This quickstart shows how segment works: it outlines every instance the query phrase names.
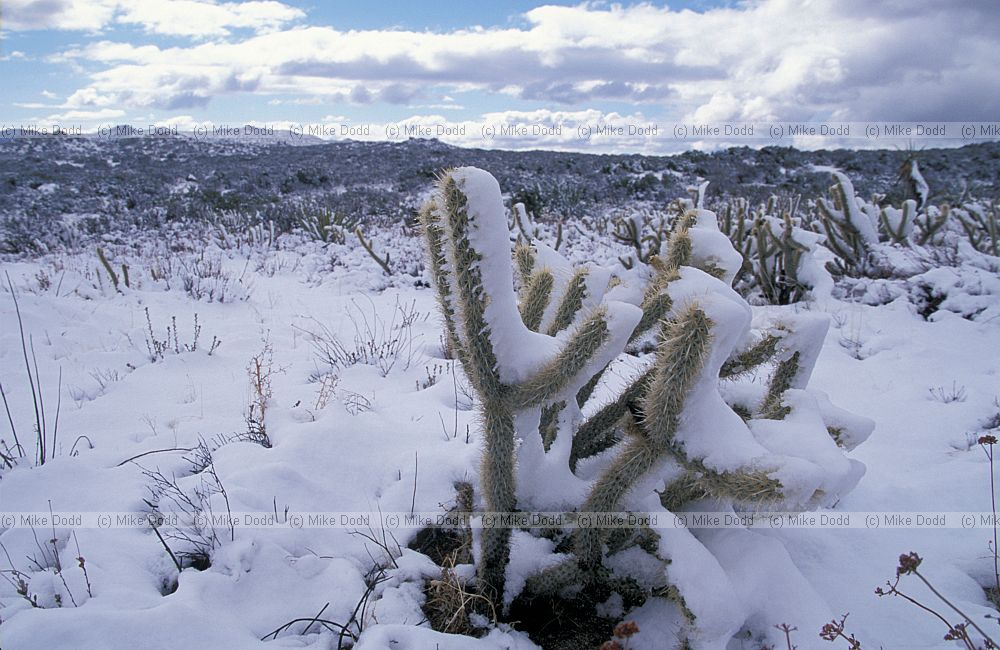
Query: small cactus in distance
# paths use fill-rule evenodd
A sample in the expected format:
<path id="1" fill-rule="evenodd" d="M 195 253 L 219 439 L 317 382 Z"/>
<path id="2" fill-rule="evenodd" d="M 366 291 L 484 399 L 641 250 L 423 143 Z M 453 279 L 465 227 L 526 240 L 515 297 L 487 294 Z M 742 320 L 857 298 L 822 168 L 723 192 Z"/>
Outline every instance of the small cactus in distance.
<path id="1" fill-rule="evenodd" d="M 854 277 L 861 275 L 871 275 L 874 270 L 874 264 L 871 257 L 871 249 L 879 240 L 877 229 L 878 217 L 877 208 L 867 204 L 855 195 L 853 185 L 846 175 L 840 172 L 832 172 L 836 182 L 830 189 L 831 199 L 820 198 L 817 204 L 818 215 L 826 236 L 826 245 L 838 258 L 832 263 L 828 263 L 828 269 L 836 275 L 846 275 Z"/>
<path id="2" fill-rule="evenodd" d="M 901 210 L 891 206 L 884 206 L 879 213 L 880 221 L 880 230 L 891 243 L 908 246 L 913 232 L 917 214 L 917 202 L 912 199 L 908 199 L 903 202 Z"/>
<path id="3" fill-rule="evenodd" d="M 980 203 L 969 203 L 953 211 L 956 215 L 971 245 L 980 252 L 995 256 L 1000 256 L 1000 217 L 995 202 L 988 205 Z"/>
<path id="4" fill-rule="evenodd" d="M 390 253 L 386 252 L 384 256 L 379 255 L 374 249 L 372 242 L 364 237 L 364 233 L 360 226 L 357 226 L 354 231 L 355 234 L 363 248 L 369 255 L 381 268 L 386 274 L 391 276 L 394 273 L 391 266 Z"/>
<path id="5" fill-rule="evenodd" d="M 119 276 L 106 256 L 102 247 L 97 247 L 96 253 L 100 262 L 110 279 L 115 290 L 121 293 L 120 284 L 124 284 L 125 288 L 130 288 L 131 285 L 128 266 L 122 262 L 121 267 L 121 276 Z"/>

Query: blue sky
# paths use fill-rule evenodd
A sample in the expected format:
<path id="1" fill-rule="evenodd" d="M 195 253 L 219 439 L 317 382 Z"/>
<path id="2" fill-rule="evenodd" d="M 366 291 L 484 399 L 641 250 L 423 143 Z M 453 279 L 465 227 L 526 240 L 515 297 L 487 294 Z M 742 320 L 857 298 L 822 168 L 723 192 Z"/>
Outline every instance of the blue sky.
<path id="1" fill-rule="evenodd" d="M 939 3 L 928 0 L 811 0 L 749 0 L 741 2 L 602 3 L 508 1 L 491 3 L 154 0 L 6 0 L 0 25 L 0 71 L 4 77 L 0 121 L 75 122 L 86 126 L 114 122 L 181 124 L 334 122 L 355 124 L 529 122 L 552 126 L 598 122 L 832 120 L 994 120 L 1000 113 L 1000 79 L 991 66 L 999 57 L 1000 10 L 994 2 Z"/>

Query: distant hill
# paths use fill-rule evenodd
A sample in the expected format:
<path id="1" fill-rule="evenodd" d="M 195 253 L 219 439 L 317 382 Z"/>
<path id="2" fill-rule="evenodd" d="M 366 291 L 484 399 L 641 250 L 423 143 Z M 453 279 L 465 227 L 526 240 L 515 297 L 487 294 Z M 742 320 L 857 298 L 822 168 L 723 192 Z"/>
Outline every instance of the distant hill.
<path id="1" fill-rule="evenodd" d="M 334 142 L 306 146 L 243 138 L 199 140 L 185 137 L 110 139 L 56 137 L 0 141 L 0 217 L 30 217 L 43 221 L 69 214 L 101 215 L 105 219 L 127 218 L 139 224 L 155 215 L 156 221 L 197 218 L 220 210 L 268 211 L 306 200 L 371 220 L 394 220 L 410 216 L 442 168 L 466 165 L 482 166 L 497 177 L 502 187 L 537 210 L 562 217 L 590 214 L 635 203 L 658 204 L 683 195 L 687 186 L 709 179 L 709 199 L 740 195 L 757 202 L 774 193 L 797 194 L 810 198 L 823 193 L 830 184 L 829 173 L 813 171 L 813 165 L 838 167 L 850 176 L 859 194 L 868 196 L 875 192 L 895 196 L 904 190 L 896 181 L 906 150 L 825 150 L 805 152 L 790 148 L 735 148 L 712 153 L 690 152 L 672 156 L 602 155 L 540 151 L 519 152 L 458 148 L 433 140 L 410 140 L 402 143 Z M 917 151 L 920 167 L 929 184 L 933 201 L 958 197 L 965 187 L 974 197 L 1000 197 L 1000 142 Z"/>

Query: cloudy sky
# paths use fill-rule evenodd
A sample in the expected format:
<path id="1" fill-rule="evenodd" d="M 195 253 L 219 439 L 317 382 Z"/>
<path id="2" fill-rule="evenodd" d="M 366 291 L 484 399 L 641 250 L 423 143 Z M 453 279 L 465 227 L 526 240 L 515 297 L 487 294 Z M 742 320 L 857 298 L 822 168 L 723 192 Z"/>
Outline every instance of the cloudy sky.
<path id="1" fill-rule="evenodd" d="M 868 120 L 949 121 L 1000 121 L 1000 1 L 943 2 L 926 0 L 771 0 L 641 3 L 433 2 L 134 0 L 4 0 L 0 20 L 0 121 L 165 124 L 233 123 L 470 124 L 528 122 L 554 126 L 590 122 L 859 121 Z"/>

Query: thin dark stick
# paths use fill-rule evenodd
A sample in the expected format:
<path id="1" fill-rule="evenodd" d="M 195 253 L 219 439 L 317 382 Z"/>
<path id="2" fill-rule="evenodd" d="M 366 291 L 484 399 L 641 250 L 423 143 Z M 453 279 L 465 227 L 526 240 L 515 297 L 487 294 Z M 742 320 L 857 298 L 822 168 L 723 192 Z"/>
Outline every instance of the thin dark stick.
<path id="1" fill-rule="evenodd" d="M 36 547 L 41 552 L 42 558 L 47 563 L 50 561 L 47 549 L 43 546 L 39 540 L 34 525 L 30 527 Z M 31 561 L 38 567 L 40 571 L 44 571 L 45 567 L 38 562 L 37 558 L 27 558 Z M 55 565 L 56 561 L 52 563 Z"/>
<path id="2" fill-rule="evenodd" d="M 411 510 L 410 514 L 413 515 L 415 508 L 415 502 L 417 491 L 418 464 L 418 452 L 415 451 L 415 465 L 414 476 L 413 491 L 411 501 Z"/>
<path id="3" fill-rule="evenodd" d="M 170 448 L 166 449 L 161 449 L 144 452 L 124 460 L 114 466 L 119 467 L 127 463 L 133 461 L 144 456 L 158 453 L 175 452 L 175 451 L 186 452 L 192 451 L 197 448 Z"/>
<path id="4" fill-rule="evenodd" d="M 941 620 L 950 630 L 953 626 L 940 614 L 931 608 L 922 604 L 920 602 L 900 591 L 894 586 L 890 585 L 891 593 L 899 596 Z"/>
<path id="5" fill-rule="evenodd" d="M 304 630 L 303 629 L 302 635 L 305 635 L 316 621 L 320 618 L 327 608 L 328 608 L 330 604 L 328 601 L 323 607 Z"/>
<path id="6" fill-rule="evenodd" d="M 991 445 L 988 449 L 984 444 L 984 447 L 990 462 L 990 476 L 991 498 L 992 511 L 993 517 L 992 521 L 993 529 L 993 547 L 995 578 L 995 585 L 994 600 L 1000 599 L 1000 561 L 998 545 L 997 517 L 995 485 L 993 465 L 994 458 Z"/>
<path id="7" fill-rule="evenodd" d="M 290 621 L 274 630 L 274 631 L 263 636 L 261 640 L 265 640 L 269 637 L 276 639 L 279 634 L 289 628 L 296 623 L 301 622 L 309 622 L 318 623 L 332 629 L 331 631 L 335 631 L 343 629 L 342 625 L 338 623 L 324 619 L 314 618 L 315 619 L 305 618 L 298 618 Z"/>
<path id="8" fill-rule="evenodd" d="M 86 439 L 91 449 L 95 448 L 92 441 L 86 434 L 82 434 L 78 436 L 78 437 L 71 448 L 69 455 L 73 457 L 76 447 L 80 440 Z"/>
<path id="9" fill-rule="evenodd" d="M 28 358 L 23 321 L 19 308 L 19 303 L 11 280 L 9 274 L 5 270 L 5 274 L 15 308 L 15 312 L 19 327 L 20 337 L 23 357 L 32 393 L 36 422 L 36 426 L 41 427 L 41 418 L 39 414 L 38 397 L 35 386 L 35 382 L 31 372 L 31 367 Z"/>
<path id="10" fill-rule="evenodd" d="M 74 529 L 71 533 L 73 537 L 77 552 L 77 560 L 82 571 L 86 582 L 88 596 L 93 597 L 91 585 L 85 564 L 85 561 L 82 555 L 75 530 Z"/>
<path id="11" fill-rule="evenodd" d="M 56 415 L 52 437 L 51 450 L 54 457 L 55 454 L 61 408 L 61 397 L 62 375 L 62 368 L 60 365 L 58 379 L 58 385 L 57 404 Z"/>
<path id="12" fill-rule="evenodd" d="M 973 621 L 933 587 L 927 579 L 922 576 L 917 570 L 913 570 L 913 574 L 920 578 L 931 591 L 935 595 L 966 621 L 967 621 L 988 641 L 995 647 L 998 644 L 989 636 Z"/>
<path id="13" fill-rule="evenodd" d="M 24 450 L 19 441 L 17 433 L 9 407 L 9 405 L 5 391 L 3 390 L 2 381 L 0 381 L 0 396 L 2 399 L 14 439 L 16 449 L 18 449 L 19 455 L 22 459 L 24 456 Z"/>
<path id="14" fill-rule="evenodd" d="M 181 565 L 177 558 L 167 544 L 163 537 L 159 532 L 157 526 L 152 526 L 152 529 L 171 558 L 179 572 L 182 572 L 183 570 Z"/>
<path id="15" fill-rule="evenodd" d="M 47 458 L 47 442 L 48 434 L 42 386 L 38 368 L 37 359 L 33 342 L 33 335 L 29 335 L 29 343 L 34 369 L 35 382 L 38 384 L 38 401 L 41 414 L 40 424 L 38 424 L 38 439 L 40 447 L 40 465 L 44 465 Z"/>

